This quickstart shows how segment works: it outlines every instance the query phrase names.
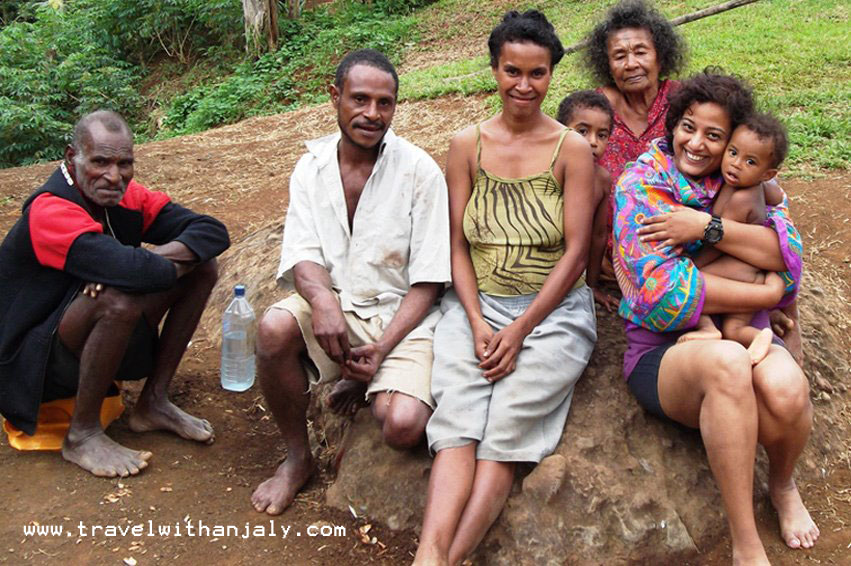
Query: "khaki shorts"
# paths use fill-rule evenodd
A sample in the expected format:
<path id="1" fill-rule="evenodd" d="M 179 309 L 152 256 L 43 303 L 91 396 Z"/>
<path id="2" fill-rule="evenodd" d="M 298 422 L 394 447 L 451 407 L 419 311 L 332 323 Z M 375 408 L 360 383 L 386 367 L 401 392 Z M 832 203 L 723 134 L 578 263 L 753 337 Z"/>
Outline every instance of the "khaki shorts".
<path id="1" fill-rule="evenodd" d="M 431 394 L 431 373 L 433 358 L 433 334 L 404 339 L 387 355 L 369 385 L 366 394 L 367 400 L 381 392 L 398 392 L 419 399 L 434 410 L 435 404 Z M 303 364 L 312 385 L 338 380 L 341 375 L 340 366 L 330 358 L 320 346 L 314 335 L 312 325 L 312 307 L 300 294 L 295 293 L 268 308 L 288 311 L 297 321 L 306 346 L 310 363 Z M 354 347 L 377 342 L 383 334 L 383 325 L 378 316 L 363 320 L 353 312 L 344 312 L 350 345 Z"/>

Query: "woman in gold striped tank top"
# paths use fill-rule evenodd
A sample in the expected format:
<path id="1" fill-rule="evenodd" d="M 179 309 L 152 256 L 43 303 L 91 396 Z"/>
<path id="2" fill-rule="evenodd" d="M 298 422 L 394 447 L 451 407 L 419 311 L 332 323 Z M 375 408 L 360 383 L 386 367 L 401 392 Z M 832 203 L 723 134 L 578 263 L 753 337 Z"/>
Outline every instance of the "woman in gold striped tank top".
<path id="1" fill-rule="evenodd" d="M 563 46 L 543 14 L 532 9 L 523 14 L 509 12 L 489 36 L 491 67 L 502 102 L 502 111 L 489 120 L 459 132 L 451 142 L 446 173 L 450 199 L 453 290 L 442 299 L 443 317 L 435 330 L 432 393 L 438 405 L 427 427 L 429 446 L 435 454 L 420 544 L 414 564 L 458 564 L 477 546 L 503 507 L 512 486 L 516 462 L 538 462 L 554 450 L 563 430 L 575 382 L 583 372 L 597 339 L 592 296 L 583 279 L 592 225 L 594 163 L 588 142 L 540 111 L 555 67 L 563 55 Z"/>

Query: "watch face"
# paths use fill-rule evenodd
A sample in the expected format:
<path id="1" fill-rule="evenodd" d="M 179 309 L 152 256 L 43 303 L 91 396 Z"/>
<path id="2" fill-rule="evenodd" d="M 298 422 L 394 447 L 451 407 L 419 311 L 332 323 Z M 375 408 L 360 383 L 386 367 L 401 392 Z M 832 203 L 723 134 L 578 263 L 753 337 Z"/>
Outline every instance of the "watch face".
<path id="1" fill-rule="evenodd" d="M 720 239 L 721 234 L 719 230 L 715 227 L 711 227 L 708 231 L 706 239 L 712 243 L 717 243 Z"/>
<path id="2" fill-rule="evenodd" d="M 705 229 L 703 241 L 709 244 L 714 244 L 719 242 L 723 236 L 723 226 L 720 220 L 721 219 L 713 218 Z"/>
<path id="3" fill-rule="evenodd" d="M 724 234 L 723 229 L 720 225 L 720 222 L 717 223 L 713 220 L 706 228 L 706 232 L 703 236 L 703 239 L 709 244 L 716 244 L 721 241 L 721 236 Z"/>

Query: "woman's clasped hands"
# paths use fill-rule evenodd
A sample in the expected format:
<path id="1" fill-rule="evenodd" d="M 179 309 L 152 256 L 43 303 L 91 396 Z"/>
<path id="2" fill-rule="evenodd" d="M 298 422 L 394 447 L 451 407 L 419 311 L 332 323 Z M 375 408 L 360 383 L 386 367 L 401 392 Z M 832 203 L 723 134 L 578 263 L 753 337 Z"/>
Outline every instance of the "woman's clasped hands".
<path id="1" fill-rule="evenodd" d="M 483 377 L 490 382 L 495 382 L 505 377 L 514 371 L 519 353 L 522 348 L 524 339 L 529 333 L 519 319 L 511 323 L 498 332 L 494 332 L 493 328 L 483 319 L 479 319 L 472 327 L 474 339 L 476 356 L 480 361 L 479 368 L 483 370 Z"/>

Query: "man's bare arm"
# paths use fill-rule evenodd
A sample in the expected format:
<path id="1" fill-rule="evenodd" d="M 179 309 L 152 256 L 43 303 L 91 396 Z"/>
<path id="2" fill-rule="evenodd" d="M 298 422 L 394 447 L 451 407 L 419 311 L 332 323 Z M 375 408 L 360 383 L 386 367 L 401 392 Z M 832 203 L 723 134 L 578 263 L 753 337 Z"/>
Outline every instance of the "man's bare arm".
<path id="1" fill-rule="evenodd" d="M 436 300 L 443 285 L 439 283 L 418 283 L 413 285 L 401 302 L 400 306 L 378 342 L 351 349 L 351 358 L 346 363 L 343 374 L 344 378 L 367 382 L 372 379 L 384 359 L 402 339 L 421 323 Z"/>
<path id="2" fill-rule="evenodd" d="M 161 256 L 171 261 L 174 265 L 177 271 L 177 277 L 179 278 L 188 273 L 198 264 L 199 260 L 198 256 L 187 246 L 183 243 L 178 241 L 172 241 L 165 244 L 152 248 L 151 252 Z"/>
<path id="3" fill-rule="evenodd" d="M 311 306 L 313 312 L 312 323 L 314 334 L 320 346 L 332 360 L 342 365 L 349 356 L 350 349 L 345 319 L 340 305 L 333 290 L 330 275 L 325 267 L 310 261 L 303 261 L 296 264 L 293 268 L 293 275 L 296 290 Z"/>

